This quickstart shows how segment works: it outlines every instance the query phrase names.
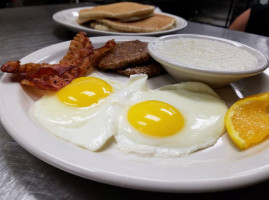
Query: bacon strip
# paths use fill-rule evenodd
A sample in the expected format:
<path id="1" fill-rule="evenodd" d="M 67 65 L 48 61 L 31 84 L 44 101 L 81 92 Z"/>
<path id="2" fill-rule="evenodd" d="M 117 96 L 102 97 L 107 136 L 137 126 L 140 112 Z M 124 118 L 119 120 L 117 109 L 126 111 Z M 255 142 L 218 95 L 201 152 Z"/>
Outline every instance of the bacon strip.
<path id="1" fill-rule="evenodd" d="M 92 71 L 94 67 L 94 63 L 104 55 L 108 51 L 116 45 L 114 40 L 111 40 L 106 43 L 105 46 L 95 50 L 91 42 L 87 36 L 86 32 L 79 32 L 74 38 L 71 42 L 67 54 L 60 60 L 59 64 L 37 63 L 28 63 L 21 65 L 19 61 L 10 61 L 6 63 L 1 66 L 1 71 L 14 74 L 18 76 L 21 80 L 21 84 L 24 84 L 38 87 L 40 89 L 53 91 L 57 91 L 68 84 L 74 79 L 78 77 L 84 76 L 88 73 Z"/>
<path id="2" fill-rule="evenodd" d="M 7 72 L 16 74 L 21 79 L 21 83 L 26 85 L 35 86 L 41 89 L 45 90 L 56 91 L 60 89 L 68 84 L 74 79 L 78 77 L 79 71 L 78 67 L 74 66 L 70 66 L 58 64 L 53 64 L 51 65 L 46 63 L 38 64 L 32 63 L 28 63 L 20 66 L 20 61 L 10 61 L 3 65 L 2 64 L 1 70 Z"/>
<path id="3" fill-rule="evenodd" d="M 97 49 L 95 49 L 94 53 L 90 55 L 89 59 L 91 67 L 94 68 L 101 58 L 109 51 L 114 47 L 115 47 L 116 43 L 115 43 L 114 39 L 107 41 L 105 45 L 104 46 Z"/>
<path id="4" fill-rule="evenodd" d="M 79 32 L 74 38 L 71 42 L 69 48 L 69 50 L 65 56 L 60 60 L 59 64 L 64 65 L 68 65 L 78 66 L 79 68 L 79 76 L 84 76 L 86 75 L 88 70 L 90 70 L 91 65 L 90 65 L 88 57 L 95 52 L 92 44 L 87 35 L 85 32 Z"/>

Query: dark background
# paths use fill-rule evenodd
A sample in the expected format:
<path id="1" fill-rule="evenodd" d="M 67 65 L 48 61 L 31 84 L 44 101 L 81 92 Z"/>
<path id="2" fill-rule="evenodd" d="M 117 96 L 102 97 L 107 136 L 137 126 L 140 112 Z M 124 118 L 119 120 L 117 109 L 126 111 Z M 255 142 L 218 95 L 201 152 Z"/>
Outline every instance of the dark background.
<path id="1" fill-rule="evenodd" d="M 177 15 L 191 21 L 203 23 L 221 27 L 227 28 L 234 19 L 242 12 L 248 8 L 251 4 L 256 3 L 265 3 L 269 1 L 263 0 L 134 0 L 136 1 L 129 0 L 129 1 L 147 4 L 151 4 L 159 7 L 162 11 Z M 77 2 L 83 3 L 92 2 L 99 4 L 107 4 L 115 2 L 121 2 L 121 0 L 57 0 L 0 0 L 0 7 L 2 8 L 24 6 L 30 6 L 46 4 L 78 3 Z"/>

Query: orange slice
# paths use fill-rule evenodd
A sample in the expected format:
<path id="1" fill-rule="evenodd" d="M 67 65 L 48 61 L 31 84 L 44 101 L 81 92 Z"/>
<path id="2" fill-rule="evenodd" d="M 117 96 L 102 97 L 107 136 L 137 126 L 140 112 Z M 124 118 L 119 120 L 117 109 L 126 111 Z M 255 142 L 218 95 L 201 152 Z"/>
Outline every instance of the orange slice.
<path id="1" fill-rule="evenodd" d="M 269 135 L 269 93 L 263 93 L 245 98 L 238 101 L 231 106 L 228 110 L 225 117 L 225 123 L 227 131 L 232 140 L 235 144 L 238 147 L 242 150 L 247 148 L 260 142 L 266 139 Z"/>

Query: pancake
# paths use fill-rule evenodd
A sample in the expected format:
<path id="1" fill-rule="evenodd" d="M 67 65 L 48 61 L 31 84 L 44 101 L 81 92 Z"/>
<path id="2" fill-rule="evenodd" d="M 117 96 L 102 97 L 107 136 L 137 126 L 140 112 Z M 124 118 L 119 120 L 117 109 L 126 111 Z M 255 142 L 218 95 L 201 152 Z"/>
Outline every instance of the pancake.
<path id="1" fill-rule="evenodd" d="M 104 24 L 93 21 L 92 22 L 85 24 L 84 25 L 88 27 L 88 26 L 93 29 L 103 31 L 118 32 L 117 30 L 113 29 L 113 28 L 108 26 Z"/>
<path id="2" fill-rule="evenodd" d="M 129 2 L 121 2 L 117 3 L 114 3 L 106 5 L 98 6 L 91 8 L 87 9 L 83 9 L 79 11 L 79 16 L 77 20 L 78 23 L 81 24 L 95 19 L 106 18 L 118 19 L 119 20 L 128 21 L 139 20 L 149 16 L 149 15 L 153 13 L 155 7 L 150 5 L 146 5 L 137 3 Z"/>
<path id="3" fill-rule="evenodd" d="M 122 22 L 118 20 L 108 19 L 99 19 L 95 21 L 100 24 L 100 26 L 107 30 L 112 29 L 121 32 L 131 32 L 138 33 L 149 32 L 153 32 L 171 29 L 175 24 L 176 21 L 175 18 L 162 14 L 154 14 L 154 15 L 145 19 L 137 21 L 131 22 Z"/>

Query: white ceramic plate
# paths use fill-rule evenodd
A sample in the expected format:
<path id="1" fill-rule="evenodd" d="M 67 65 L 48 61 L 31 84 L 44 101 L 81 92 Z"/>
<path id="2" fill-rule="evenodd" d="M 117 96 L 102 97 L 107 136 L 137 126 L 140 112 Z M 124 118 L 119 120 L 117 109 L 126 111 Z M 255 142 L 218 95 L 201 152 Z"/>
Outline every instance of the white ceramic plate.
<path id="1" fill-rule="evenodd" d="M 95 35 L 146 35 L 150 36 L 155 35 L 160 35 L 169 34 L 177 31 L 186 27 L 188 22 L 184 19 L 180 17 L 166 13 L 163 14 L 165 14 L 175 18 L 176 20 L 176 24 L 174 28 L 168 30 L 155 32 L 145 33 L 130 33 L 118 32 L 102 31 L 89 28 L 85 26 L 79 25 L 76 21 L 79 14 L 78 14 L 81 9 L 89 8 L 93 8 L 91 7 L 78 7 L 80 8 L 76 8 L 64 10 L 58 12 L 53 15 L 53 20 L 58 23 L 66 27 L 71 30 L 76 32 L 83 31 L 87 32 L 88 34 Z M 155 9 L 155 12 L 161 13 L 160 9 Z"/>
<path id="2" fill-rule="evenodd" d="M 176 158 L 165 158 L 143 157 L 132 154 L 125 154 L 117 150 L 113 142 L 106 148 L 99 152 L 91 152 L 64 141 L 49 133 L 35 122 L 29 112 L 34 102 L 38 100 L 43 94 L 39 90 L 24 86 L 12 81 L 11 75 L 5 74 L 0 81 L 0 110 L 1 122 L 13 139 L 19 144 L 28 151 L 42 160 L 56 167 L 76 175 L 96 181 L 123 187 L 145 190 L 171 192 L 196 192 L 215 191 L 240 187 L 258 182 L 269 178 L 269 140 L 251 148 L 241 152 L 233 145 L 226 133 L 220 138 L 214 146 L 194 153 L 188 156 Z M 244 79 L 215 91 L 225 100 L 229 106 L 240 97 L 268 91 L 269 87 L 269 69 L 256 76 Z M 29 62 L 41 62 L 56 63 L 68 50 L 69 42 L 64 42 L 47 47 L 37 51 L 21 59 L 22 63 Z M 102 45 L 106 41 L 113 38 L 118 41 L 137 39 L 148 41 L 154 39 L 150 37 L 109 36 L 101 37 L 91 38 L 93 44 L 97 47 Z M 174 80 L 167 74 L 155 78 L 149 79 L 148 83 L 150 88 L 155 88 L 167 84 L 174 83 Z M 127 78 L 110 74 L 106 74 L 99 72 L 100 76 L 105 76 L 115 80 L 123 81 L 127 81 Z"/>

